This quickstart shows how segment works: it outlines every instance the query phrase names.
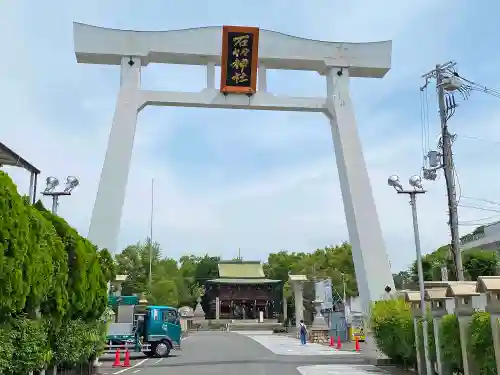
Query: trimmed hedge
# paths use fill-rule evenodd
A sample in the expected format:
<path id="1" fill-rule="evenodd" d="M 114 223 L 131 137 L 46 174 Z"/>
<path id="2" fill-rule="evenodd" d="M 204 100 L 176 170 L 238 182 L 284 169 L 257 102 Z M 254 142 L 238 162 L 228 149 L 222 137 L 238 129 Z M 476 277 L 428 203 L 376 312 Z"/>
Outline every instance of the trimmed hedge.
<path id="1" fill-rule="evenodd" d="M 493 340 L 489 313 L 481 312 L 477 312 L 473 317 L 470 327 L 469 349 L 476 361 L 476 363 L 481 363 L 482 365 L 479 370 L 479 375 L 497 375 L 495 355 L 493 345 Z"/>
<path id="2" fill-rule="evenodd" d="M 463 373 L 463 366 L 460 339 L 458 318 L 455 314 L 444 315 L 441 321 L 440 330 L 441 352 L 444 361 L 449 364 L 451 370 L 457 373 Z"/>
<path id="3" fill-rule="evenodd" d="M 389 301 L 381 301 L 374 304 L 371 314 L 371 328 L 378 348 L 396 363 L 408 367 L 414 366 L 416 362 L 416 357 L 414 333 L 414 326 L 411 316 L 411 312 L 407 305 L 403 300 L 396 299 Z"/>
<path id="4" fill-rule="evenodd" d="M 375 341 L 380 351 L 392 359 L 393 363 L 409 367 L 416 367 L 416 357 L 415 340 L 411 310 L 410 306 L 400 298 L 395 300 L 379 301 L 373 305 L 370 322 Z M 472 359 L 478 367 L 480 375 L 497 375 L 490 321 L 490 313 L 477 312 L 473 315 L 469 330 L 469 351 L 472 355 Z M 444 363 L 449 366 L 453 373 L 463 373 L 462 360 L 458 319 L 453 313 L 442 317 L 439 328 L 440 342 L 440 349 Z M 432 318 L 428 315 L 429 354 L 432 361 L 436 363 L 436 353 Z M 419 336 L 421 344 L 423 339 L 422 324 L 422 319 L 418 322 L 419 328 Z"/>
<path id="5" fill-rule="evenodd" d="M 106 324 L 101 318 L 107 307 L 107 283 L 114 275 L 113 259 L 107 250 L 99 250 L 61 218 L 46 210 L 40 202 L 33 206 L 18 194 L 16 187 L 7 174 L 0 171 L 0 275 L 0 360 L 0 375 L 21 375 L 55 366 L 69 368 L 91 361 L 102 351 L 105 342 Z"/>

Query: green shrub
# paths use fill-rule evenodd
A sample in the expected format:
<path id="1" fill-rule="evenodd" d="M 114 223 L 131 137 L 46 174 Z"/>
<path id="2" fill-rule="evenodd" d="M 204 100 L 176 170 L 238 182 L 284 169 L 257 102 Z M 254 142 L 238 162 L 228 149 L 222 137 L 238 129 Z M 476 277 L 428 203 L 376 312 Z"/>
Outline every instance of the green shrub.
<path id="1" fill-rule="evenodd" d="M 455 373 L 463 373 L 463 369 L 461 347 L 458 318 L 453 314 L 449 314 L 442 317 L 439 333 L 440 331 L 440 343 L 443 360 L 449 365 L 451 370 Z"/>
<path id="2" fill-rule="evenodd" d="M 106 326 L 104 321 L 96 321 L 87 323 L 82 320 L 70 320 L 64 325 L 58 333 L 55 343 L 55 351 L 54 356 L 55 362 L 65 368 L 71 368 L 78 364 L 86 363 L 102 352 L 105 342 L 105 338 Z"/>
<path id="3" fill-rule="evenodd" d="M 479 375 L 497 375 L 496 368 L 496 364 L 490 320 L 490 313 L 478 312 L 473 315 L 469 330 L 469 350 L 472 354 L 475 364 L 478 365 L 479 371 Z"/>
<path id="4" fill-rule="evenodd" d="M 14 351 L 12 357 L 12 366 L 11 373 L 14 375 L 24 375 L 30 372 L 46 368 L 51 361 L 52 357 L 52 352 L 49 345 L 47 324 L 42 320 L 33 320 L 22 317 L 13 320 L 11 335 Z"/>
<path id="5" fill-rule="evenodd" d="M 394 300 L 380 301 L 375 302 L 372 307 L 370 324 L 375 341 L 379 349 L 396 363 L 407 367 L 416 365 L 416 356 L 414 334 L 414 328 L 410 306 L 404 301 L 400 299 L 392 299 Z"/>
<path id="6" fill-rule="evenodd" d="M 12 331 L 9 325 L 3 324 L 5 325 L 0 326 L 0 374 L 7 374 L 11 372 L 12 368 L 12 360 L 14 352 L 14 348 L 12 335 Z"/>

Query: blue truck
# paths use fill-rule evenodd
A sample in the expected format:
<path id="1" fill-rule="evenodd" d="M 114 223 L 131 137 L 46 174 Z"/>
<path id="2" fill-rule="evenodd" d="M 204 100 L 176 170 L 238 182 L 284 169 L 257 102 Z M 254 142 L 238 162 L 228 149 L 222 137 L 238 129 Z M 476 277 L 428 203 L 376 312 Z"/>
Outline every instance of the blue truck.
<path id="1" fill-rule="evenodd" d="M 144 353 L 147 357 L 166 357 L 170 355 L 171 350 L 180 350 L 181 346 L 182 332 L 180 323 L 180 319 L 177 308 L 169 306 L 156 306 L 139 304 L 139 298 L 135 296 L 109 296 L 108 303 L 114 312 L 113 322 L 109 323 L 107 335 L 107 352 L 113 352 L 117 349 L 127 349 L 131 351 Z"/>

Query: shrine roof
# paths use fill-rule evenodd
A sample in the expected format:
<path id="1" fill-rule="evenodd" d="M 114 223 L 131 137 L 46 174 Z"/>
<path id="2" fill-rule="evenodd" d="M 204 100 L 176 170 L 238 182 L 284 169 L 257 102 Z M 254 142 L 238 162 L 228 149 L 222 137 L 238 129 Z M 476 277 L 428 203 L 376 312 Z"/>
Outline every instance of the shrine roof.
<path id="1" fill-rule="evenodd" d="M 219 279 L 265 279 L 265 275 L 261 263 L 258 261 L 245 261 L 238 260 L 234 261 L 222 261 L 218 263 Z"/>
<path id="2" fill-rule="evenodd" d="M 264 278 L 219 278 L 210 280 L 206 281 L 209 283 L 220 284 L 255 284 L 253 285 L 262 284 L 278 283 L 282 281 L 280 280 L 276 280 Z"/>

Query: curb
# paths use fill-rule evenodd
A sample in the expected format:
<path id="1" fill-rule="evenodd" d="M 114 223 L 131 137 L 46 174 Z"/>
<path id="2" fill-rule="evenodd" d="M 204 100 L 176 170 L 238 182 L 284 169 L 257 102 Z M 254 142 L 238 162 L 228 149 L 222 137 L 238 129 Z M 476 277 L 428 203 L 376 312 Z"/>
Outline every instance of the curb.
<path id="1" fill-rule="evenodd" d="M 366 359 L 369 364 L 376 366 L 392 366 L 394 365 L 390 359 L 388 358 L 368 358 Z"/>

